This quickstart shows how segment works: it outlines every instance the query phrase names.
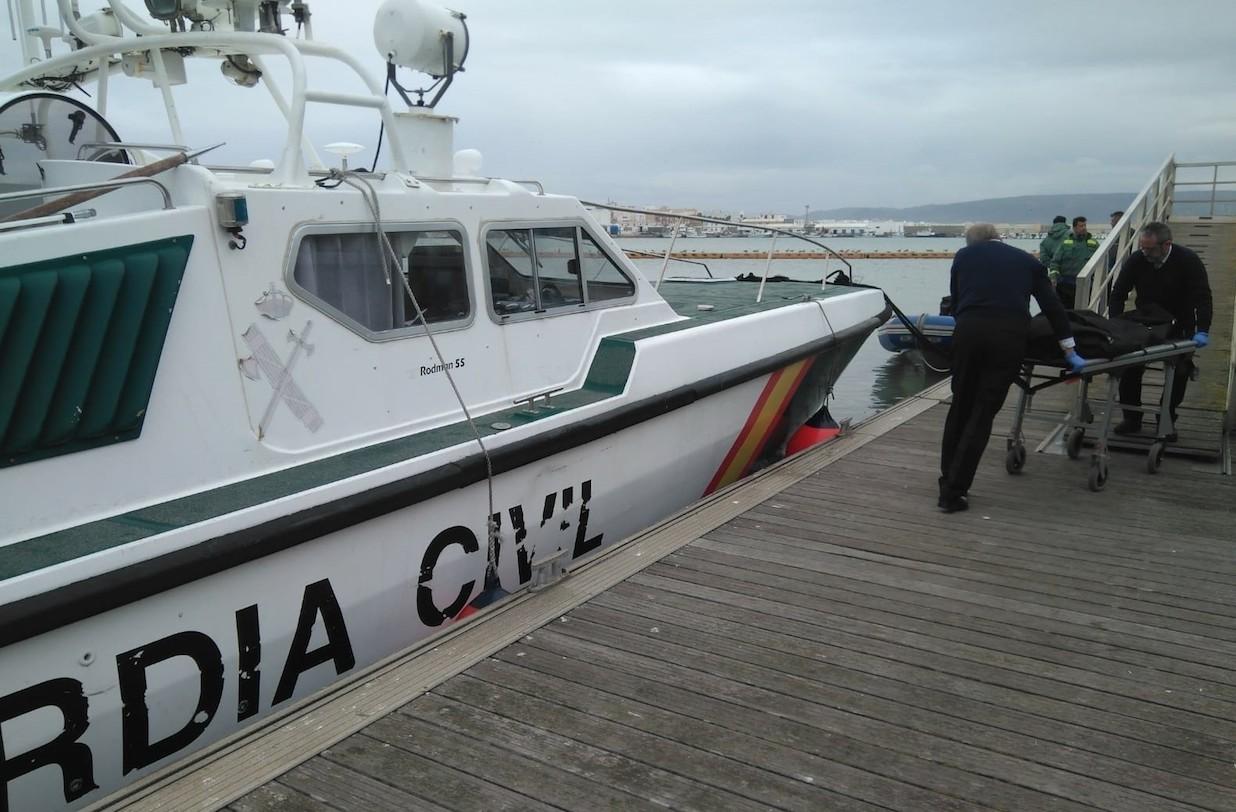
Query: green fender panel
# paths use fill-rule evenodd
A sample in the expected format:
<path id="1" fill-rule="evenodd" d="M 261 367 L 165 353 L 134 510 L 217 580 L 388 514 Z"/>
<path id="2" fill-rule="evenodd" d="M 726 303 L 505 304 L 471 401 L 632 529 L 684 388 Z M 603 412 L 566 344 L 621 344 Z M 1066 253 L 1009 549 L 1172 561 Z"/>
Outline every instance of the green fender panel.
<path id="1" fill-rule="evenodd" d="M 140 434 L 175 303 L 194 238 L 188 235 L 0 269 L 0 467 L 136 438 Z"/>

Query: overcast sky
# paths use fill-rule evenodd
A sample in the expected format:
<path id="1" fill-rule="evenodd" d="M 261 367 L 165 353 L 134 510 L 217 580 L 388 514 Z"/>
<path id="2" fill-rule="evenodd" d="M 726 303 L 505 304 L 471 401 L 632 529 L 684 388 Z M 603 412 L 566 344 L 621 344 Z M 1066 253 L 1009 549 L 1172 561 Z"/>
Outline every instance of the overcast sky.
<path id="1" fill-rule="evenodd" d="M 481 149 L 485 174 L 542 180 L 551 191 L 639 204 L 789 212 L 853 205 L 901 206 L 1040 193 L 1138 191 L 1172 151 L 1181 160 L 1236 159 L 1236 3 L 1226 0 L 1121 0 L 986 2 L 731 0 L 457 0 L 472 30 L 472 49 L 465 69 L 438 109 L 460 118 L 455 146 Z M 175 90 L 191 145 L 227 140 L 227 160 L 276 157 L 281 132 L 262 91 L 225 86 L 214 63 L 195 70 L 207 82 Z M 314 0 L 315 34 L 350 49 L 380 76 L 383 67 L 372 41 L 373 0 Z M 150 84 L 128 80 L 125 95 L 116 94 L 109 116 L 123 138 L 168 140 Z M 365 111 L 317 108 L 312 119 L 314 144 L 346 139 L 373 147 L 377 117 Z M 3 68 L 17 64 L 15 43 L 5 38 Z M 334 70 L 322 62 L 312 62 L 311 77 Z M 356 90 L 336 75 L 328 83 Z M 81 0 L 86 11 L 101 3 Z"/>

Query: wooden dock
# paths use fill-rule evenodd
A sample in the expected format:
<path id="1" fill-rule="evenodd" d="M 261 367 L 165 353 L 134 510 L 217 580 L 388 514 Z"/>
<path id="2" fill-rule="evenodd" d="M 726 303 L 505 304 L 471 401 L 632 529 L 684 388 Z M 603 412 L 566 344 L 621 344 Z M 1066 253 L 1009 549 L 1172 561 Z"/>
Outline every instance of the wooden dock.
<path id="1" fill-rule="evenodd" d="M 982 465 L 968 512 L 944 516 L 935 507 L 938 445 L 947 389 L 937 386 L 834 441 L 766 470 L 635 539 L 551 587 L 448 634 L 431 648 L 385 663 L 362 680 L 123 799 L 132 809 L 329 810 L 623 809 L 976 810 L 1231 811 L 1236 800 L 1236 482 L 1192 461 L 1171 458 L 1157 475 L 1146 474 L 1141 456 L 1117 455 L 1105 492 L 1086 490 L 1086 462 L 1034 453 L 1019 477 L 1003 471 L 1005 414 Z"/>

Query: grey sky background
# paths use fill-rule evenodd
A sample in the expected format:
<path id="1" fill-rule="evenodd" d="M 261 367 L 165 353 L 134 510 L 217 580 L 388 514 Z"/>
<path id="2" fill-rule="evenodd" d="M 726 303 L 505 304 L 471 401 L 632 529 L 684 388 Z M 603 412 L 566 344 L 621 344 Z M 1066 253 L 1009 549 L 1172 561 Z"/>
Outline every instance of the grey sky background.
<path id="1" fill-rule="evenodd" d="M 896 206 L 1040 193 L 1137 191 L 1172 151 L 1181 160 L 1236 159 L 1236 4 L 1225 0 L 1038 2 L 801 1 L 457 0 L 452 6 L 467 13 L 473 47 L 466 66 L 438 110 L 459 117 L 455 146 L 482 150 L 484 174 L 542 180 L 551 191 L 636 203 L 787 212 L 855 205 Z M 235 161 L 277 156 L 281 124 L 261 89 L 245 90 L 225 85 L 214 62 L 192 69 L 204 83 L 175 89 L 191 145 L 228 140 L 223 157 Z M 350 49 L 380 77 L 383 66 L 371 40 L 375 0 L 315 0 L 316 38 Z M 157 94 L 146 81 L 115 82 L 110 118 L 125 139 L 168 139 Z M 373 147 L 379 122 L 371 112 L 313 106 L 310 136 L 316 145 L 344 139 Z M 341 89 L 358 89 L 334 65 L 314 60 L 310 79 Z M 16 45 L 6 38 L 0 69 L 17 64 Z M 100 3 L 82 0 L 87 12 Z"/>

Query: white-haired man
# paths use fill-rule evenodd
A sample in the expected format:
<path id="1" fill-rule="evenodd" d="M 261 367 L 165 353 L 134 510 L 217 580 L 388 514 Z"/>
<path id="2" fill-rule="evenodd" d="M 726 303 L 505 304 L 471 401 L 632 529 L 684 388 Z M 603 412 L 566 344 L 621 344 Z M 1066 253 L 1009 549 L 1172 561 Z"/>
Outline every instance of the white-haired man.
<path id="1" fill-rule="evenodd" d="M 956 323 L 953 340 L 952 401 L 945 424 L 942 444 L 938 507 L 948 513 L 968 509 L 967 494 L 990 436 L 993 421 L 1002 406 L 1025 355 L 1030 318 L 1029 299 L 1033 295 L 1047 317 L 1071 368 L 1078 372 L 1086 362 L 1076 353 L 1067 314 L 1049 279 L 1044 265 L 1026 252 L 1000 242 L 994 225 L 983 223 L 970 226 L 966 232 L 966 246 L 956 253 L 950 272 L 950 287 Z"/>

